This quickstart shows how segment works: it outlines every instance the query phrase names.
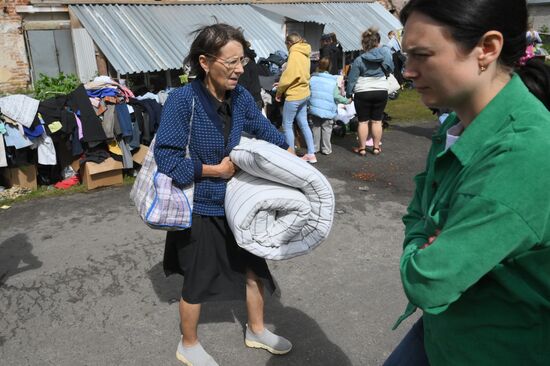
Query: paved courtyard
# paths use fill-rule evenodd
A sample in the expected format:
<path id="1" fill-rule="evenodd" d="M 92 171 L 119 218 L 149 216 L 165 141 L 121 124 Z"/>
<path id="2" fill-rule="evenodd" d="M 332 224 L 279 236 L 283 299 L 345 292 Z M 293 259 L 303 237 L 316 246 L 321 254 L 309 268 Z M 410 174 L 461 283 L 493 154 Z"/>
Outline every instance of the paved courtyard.
<path id="1" fill-rule="evenodd" d="M 178 365 L 175 354 L 178 337 L 178 300 L 182 278 L 175 276 L 166 279 L 161 271 L 165 233 L 148 229 L 138 218 L 128 198 L 129 186 L 15 204 L 0 214 L 0 365 L 47 365 L 66 366 L 89 365 Z M 350 134 L 343 138 L 333 137 L 334 154 L 319 157 L 318 169 L 327 175 L 333 187 L 337 201 L 334 225 L 329 239 L 310 254 L 289 260 L 268 263 L 281 291 L 266 299 L 266 321 L 268 328 L 289 338 L 295 344 L 292 352 L 284 356 L 272 356 L 264 351 L 244 348 L 243 329 L 246 319 L 245 303 L 235 302 L 204 304 L 199 330 L 202 343 L 221 365 L 315 366 L 380 365 L 413 322 L 409 319 L 395 332 L 391 327 L 406 305 L 399 278 L 398 267 L 403 231 L 400 219 L 412 194 L 414 175 L 422 170 L 436 122 L 411 125 L 393 126 L 384 134 L 382 155 L 361 157 L 350 152 L 356 138 Z"/>

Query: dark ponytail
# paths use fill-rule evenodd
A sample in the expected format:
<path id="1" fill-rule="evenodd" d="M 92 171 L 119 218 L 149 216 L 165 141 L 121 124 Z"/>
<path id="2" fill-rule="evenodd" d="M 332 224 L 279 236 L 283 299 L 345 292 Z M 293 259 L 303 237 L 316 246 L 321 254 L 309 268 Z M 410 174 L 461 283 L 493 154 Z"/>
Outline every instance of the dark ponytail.
<path id="1" fill-rule="evenodd" d="M 518 66 L 520 58 L 524 55 L 527 44 L 526 37 L 528 26 L 528 13 L 526 0 L 410 0 L 400 13 L 400 20 L 404 25 L 413 12 L 421 13 L 448 27 L 454 40 L 467 52 L 473 49 L 485 33 L 491 30 L 502 32 L 504 39 L 504 44 L 498 62 L 505 67 L 516 68 L 516 70 L 530 90 L 534 94 L 548 107 L 550 100 L 548 93 L 549 86 L 548 81 L 549 67 L 541 63 L 529 62 L 524 66 Z"/>
<path id="2" fill-rule="evenodd" d="M 542 60 L 531 58 L 522 66 L 518 66 L 516 71 L 530 91 L 540 100 L 542 101 L 548 110 L 550 110 L 550 68 Z"/>

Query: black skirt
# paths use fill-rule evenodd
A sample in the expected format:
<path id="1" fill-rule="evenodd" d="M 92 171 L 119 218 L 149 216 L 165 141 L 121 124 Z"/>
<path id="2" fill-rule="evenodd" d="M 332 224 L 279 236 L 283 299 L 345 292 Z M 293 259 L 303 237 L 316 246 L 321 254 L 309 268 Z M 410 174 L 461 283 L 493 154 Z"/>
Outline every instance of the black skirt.
<path id="1" fill-rule="evenodd" d="M 177 273 L 184 276 L 182 299 L 189 303 L 194 304 L 212 301 L 237 300 L 246 300 L 246 272 L 247 268 L 251 269 L 262 281 L 265 291 L 275 292 L 275 285 L 265 259 L 256 256 L 239 247 L 236 242 L 225 217 L 218 217 L 204 216 L 193 214 L 192 228 L 184 231 L 173 231 L 167 233 L 163 265 L 166 276 Z"/>

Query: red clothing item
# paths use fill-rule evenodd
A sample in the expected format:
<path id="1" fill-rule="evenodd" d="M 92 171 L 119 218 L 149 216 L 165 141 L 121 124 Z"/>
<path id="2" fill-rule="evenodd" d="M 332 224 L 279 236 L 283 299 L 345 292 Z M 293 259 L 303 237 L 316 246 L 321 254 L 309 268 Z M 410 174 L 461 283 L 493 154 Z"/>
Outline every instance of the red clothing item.
<path id="1" fill-rule="evenodd" d="M 80 183 L 78 175 L 77 176 L 76 174 L 71 177 L 59 182 L 54 185 L 55 188 L 60 189 L 67 189 L 71 187 Z"/>

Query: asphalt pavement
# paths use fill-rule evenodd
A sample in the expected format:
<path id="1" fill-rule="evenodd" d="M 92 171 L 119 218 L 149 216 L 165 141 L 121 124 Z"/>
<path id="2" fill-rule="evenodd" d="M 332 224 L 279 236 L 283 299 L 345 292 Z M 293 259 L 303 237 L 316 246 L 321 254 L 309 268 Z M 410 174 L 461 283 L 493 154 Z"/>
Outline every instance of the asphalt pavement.
<path id="1" fill-rule="evenodd" d="M 161 267 L 165 233 L 147 228 L 139 219 L 129 201 L 129 186 L 18 203 L 0 214 L 0 365 L 54 365 L 58 366 L 101 365 L 178 365 L 175 355 L 179 334 L 178 302 L 182 278 L 178 276 L 165 278 Z M 202 345 L 222 365 L 318 366 L 380 365 L 415 320 L 408 319 L 394 332 L 391 327 L 406 305 L 399 278 L 398 266 L 404 229 L 400 219 L 413 192 L 413 176 L 422 170 L 436 121 L 399 126 L 393 125 L 384 134 L 382 155 L 362 157 L 351 152 L 356 137 L 350 134 L 343 138 L 333 137 L 334 153 L 328 156 L 319 155 L 317 168 L 328 177 L 336 196 L 335 221 L 329 238 L 310 254 L 285 261 L 268 263 L 281 291 L 266 298 L 266 324 L 268 328 L 290 339 L 295 347 L 287 356 L 273 356 L 265 351 L 245 348 L 243 338 L 246 310 L 243 302 L 208 303 L 203 306 L 199 328 Z"/>

